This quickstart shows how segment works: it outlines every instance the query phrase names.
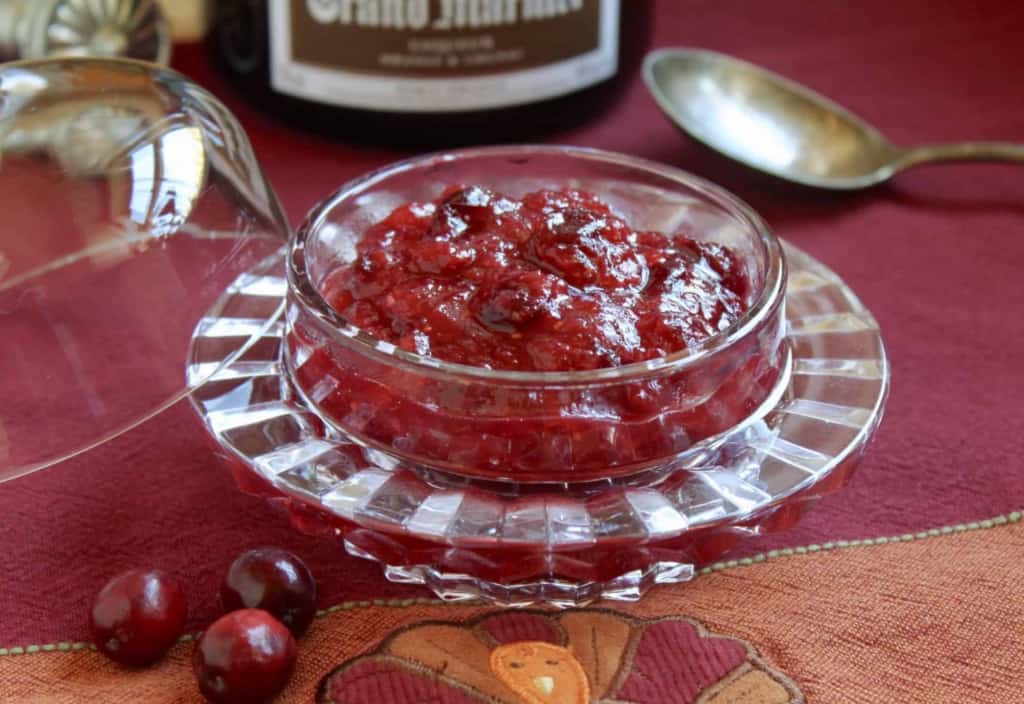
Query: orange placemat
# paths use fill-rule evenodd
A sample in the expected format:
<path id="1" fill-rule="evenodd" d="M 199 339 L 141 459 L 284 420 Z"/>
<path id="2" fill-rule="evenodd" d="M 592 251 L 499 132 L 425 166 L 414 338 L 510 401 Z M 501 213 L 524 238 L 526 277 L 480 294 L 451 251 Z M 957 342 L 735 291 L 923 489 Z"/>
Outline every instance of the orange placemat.
<path id="1" fill-rule="evenodd" d="M 1024 571 L 1016 558 L 1024 549 L 1024 529 L 1019 512 L 985 521 L 888 538 L 789 549 L 709 567 L 692 583 L 657 589 L 637 604 L 602 604 L 576 611 L 521 612 L 474 605 L 449 605 L 429 599 L 346 603 L 325 611 L 302 641 L 297 672 L 280 702 L 311 702 L 319 690 L 336 701 L 399 704 L 415 702 L 531 702 L 506 685 L 483 656 L 508 642 L 547 640 L 562 648 L 587 676 L 592 701 L 739 704 L 798 702 L 905 702 L 1002 704 L 1022 700 L 1024 685 Z M 189 665 L 192 642 L 183 642 L 159 665 L 143 670 L 122 669 L 87 647 L 74 644 L 36 646 L 0 656 L 0 700 L 7 702 L 70 702 L 97 701 L 200 702 Z M 439 658 L 436 647 L 450 645 L 454 656 Z"/>

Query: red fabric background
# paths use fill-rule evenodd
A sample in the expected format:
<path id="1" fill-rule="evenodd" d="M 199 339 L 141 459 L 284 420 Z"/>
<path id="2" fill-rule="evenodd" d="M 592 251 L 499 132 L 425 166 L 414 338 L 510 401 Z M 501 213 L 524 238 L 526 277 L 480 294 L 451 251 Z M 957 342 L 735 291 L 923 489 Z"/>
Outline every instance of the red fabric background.
<path id="1" fill-rule="evenodd" d="M 637 77 L 622 101 L 597 123 L 550 137 L 550 141 L 608 148 L 670 163 L 717 181 L 751 203 L 781 234 L 840 272 L 879 319 L 892 358 L 893 388 L 885 422 L 861 470 L 847 490 L 827 499 L 794 531 L 747 545 L 745 553 L 773 546 L 892 534 L 999 514 L 1024 506 L 1024 364 L 1024 169 L 1006 165 L 957 165 L 922 168 L 872 191 L 850 194 L 822 193 L 779 183 L 740 168 L 686 140 L 660 115 Z M 216 612 L 217 585 L 226 566 L 238 551 L 268 542 L 294 550 L 307 560 L 320 581 L 323 603 L 396 595 L 427 596 L 423 590 L 387 584 L 374 565 L 345 556 L 330 542 L 297 535 L 260 501 L 240 494 L 210 452 L 189 407 L 183 404 L 109 445 L 58 467 L 0 487 L 0 526 L 6 558 L 0 580 L 0 646 L 84 638 L 87 602 L 107 577 L 128 566 L 154 565 L 179 573 L 188 583 L 193 625 L 205 624 Z M 1017 74 L 1024 63 L 1024 4 L 1018 2 L 935 0 L 832 2 L 721 0 L 659 0 L 654 44 L 708 47 L 760 63 L 824 92 L 876 124 L 896 142 L 934 142 L 967 138 L 1024 141 L 1024 97 Z M 224 98 L 240 117 L 292 220 L 346 179 L 405 154 L 333 142 L 294 131 L 242 103 L 195 47 L 179 47 L 174 64 Z"/>

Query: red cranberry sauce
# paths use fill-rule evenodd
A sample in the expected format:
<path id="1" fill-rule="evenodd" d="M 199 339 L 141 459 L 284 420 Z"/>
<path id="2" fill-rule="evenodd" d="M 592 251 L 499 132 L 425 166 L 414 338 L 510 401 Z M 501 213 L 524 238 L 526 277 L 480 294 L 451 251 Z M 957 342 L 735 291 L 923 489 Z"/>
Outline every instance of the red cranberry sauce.
<path id="1" fill-rule="evenodd" d="M 410 351 L 461 364 L 515 371 L 593 370 L 632 363 L 691 348 L 735 324 L 758 295 L 737 255 L 724 246 L 634 229 L 595 196 L 577 191 L 540 191 L 516 200 L 475 187 L 448 189 L 436 203 L 403 205 L 365 232 L 352 263 L 329 272 L 321 289 L 340 315 L 369 334 Z M 408 462 L 468 476 L 533 481 L 581 481 L 621 476 L 658 465 L 747 418 L 772 393 L 781 364 L 782 314 L 777 302 L 743 337 L 691 364 L 604 380 L 557 383 L 526 380 L 493 380 L 484 375 L 430 373 L 426 366 L 396 363 L 335 338 L 322 322 L 293 299 L 286 353 L 293 383 L 326 419 L 354 438 Z"/>
<path id="2" fill-rule="evenodd" d="M 602 200 L 581 190 L 537 191 L 518 200 L 478 187 L 450 187 L 436 202 L 405 204 L 368 230 L 358 245 L 355 261 L 331 273 L 326 289 L 328 301 L 344 318 L 371 335 L 415 353 L 461 364 L 505 370 L 536 371 L 586 370 L 624 365 L 687 349 L 730 327 L 747 308 L 751 284 L 732 251 L 721 245 L 633 229 Z"/>

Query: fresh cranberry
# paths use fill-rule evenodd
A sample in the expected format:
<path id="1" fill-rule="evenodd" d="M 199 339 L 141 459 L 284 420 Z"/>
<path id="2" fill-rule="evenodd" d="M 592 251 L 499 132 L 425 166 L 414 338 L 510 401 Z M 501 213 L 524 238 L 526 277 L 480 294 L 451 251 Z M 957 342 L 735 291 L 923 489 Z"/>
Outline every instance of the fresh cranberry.
<path id="1" fill-rule="evenodd" d="M 242 609 L 227 614 L 216 621 L 203 633 L 196 646 L 193 656 L 193 667 L 201 693 L 210 701 L 219 704 L 254 704 L 271 700 L 286 686 L 294 667 L 297 649 L 295 641 L 290 631 L 268 612 L 258 609 Z"/>
<path id="2" fill-rule="evenodd" d="M 317 591 L 316 582 L 302 559 L 282 549 L 266 547 L 248 551 L 238 556 L 228 570 L 221 587 L 222 603 L 226 611 L 248 608 L 265 610 L 275 616 L 298 638 L 306 632 L 315 615 Z"/>
<path id="3" fill-rule="evenodd" d="M 148 664 L 160 658 L 181 637 L 187 614 L 187 604 L 185 594 L 179 583 L 169 575 L 158 570 L 133 569 L 116 576 L 105 585 L 96 596 L 90 614 L 90 628 L 93 639 L 99 651 L 117 662 L 135 666 Z"/>

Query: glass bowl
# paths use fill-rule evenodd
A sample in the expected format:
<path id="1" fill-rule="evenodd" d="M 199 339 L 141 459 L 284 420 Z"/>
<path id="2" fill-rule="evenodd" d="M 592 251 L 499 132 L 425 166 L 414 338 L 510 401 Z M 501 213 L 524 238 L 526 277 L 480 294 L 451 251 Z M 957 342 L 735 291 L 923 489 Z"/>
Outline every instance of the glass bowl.
<path id="1" fill-rule="evenodd" d="M 788 355 L 783 326 L 784 257 L 779 243 L 758 216 L 737 199 L 712 184 L 670 167 L 617 154 L 571 147 L 513 146 L 458 151 L 408 160 L 352 181 L 313 210 L 298 232 L 289 251 L 287 329 L 284 359 L 291 379 L 302 398 L 339 433 L 398 462 L 468 477 L 521 482 L 585 482 L 680 466 L 698 467 L 725 438 L 763 417 L 785 387 Z M 588 371 L 522 372 L 466 366 L 408 352 L 356 329 L 325 301 L 324 284 L 335 268 L 350 263 L 363 232 L 404 202 L 433 200 L 452 184 L 479 185 L 516 198 L 540 189 L 579 188 L 603 198 L 635 229 L 717 243 L 731 247 L 751 283 L 746 311 L 733 326 L 686 350 L 648 361 Z"/>
<path id="2" fill-rule="evenodd" d="M 271 506 L 286 512 L 297 530 L 337 540 L 350 555 L 378 561 L 391 581 L 426 585 L 444 599 L 481 599 L 507 605 L 581 605 L 598 598 L 634 600 L 655 584 L 682 582 L 750 537 L 791 528 L 820 498 L 842 488 L 854 472 L 882 418 L 889 382 L 889 367 L 877 323 L 852 290 L 832 271 L 789 243 L 784 243 L 788 273 L 785 304 L 786 341 L 790 354 L 788 382 L 776 405 L 762 418 L 737 431 L 690 469 L 668 469 L 602 481 L 547 484 L 486 481 L 394 462 L 389 455 L 358 445 L 332 427 L 300 398 L 282 364 L 285 335 L 283 316 L 268 316 L 269 296 L 282 300 L 287 290 L 284 261 L 269 261 L 245 274 L 224 293 L 195 332 L 187 375 L 225 349 L 216 329 L 259 320 L 268 323 L 263 339 L 193 392 L 192 401 L 241 490 L 265 498 Z"/>
<path id="3" fill-rule="evenodd" d="M 223 105 L 203 89 L 173 71 L 138 61 L 102 59 L 53 59 L 0 65 L 0 195 L 4 215 L 0 229 L 0 429 L 0 482 L 54 464 L 118 435 L 176 402 L 264 334 L 263 323 L 213 327 L 220 344 L 209 346 L 207 364 L 192 367 L 188 381 L 179 372 L 195 328 L 231 283 L 282 247 L 290 234 L 287 222 L 259 167 L 243 130 Z"/>

